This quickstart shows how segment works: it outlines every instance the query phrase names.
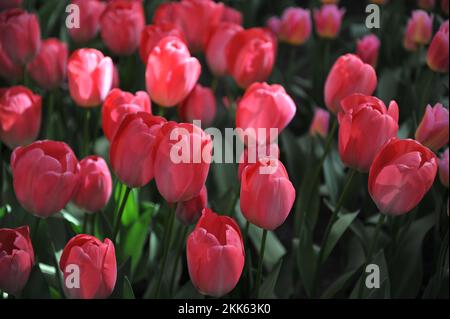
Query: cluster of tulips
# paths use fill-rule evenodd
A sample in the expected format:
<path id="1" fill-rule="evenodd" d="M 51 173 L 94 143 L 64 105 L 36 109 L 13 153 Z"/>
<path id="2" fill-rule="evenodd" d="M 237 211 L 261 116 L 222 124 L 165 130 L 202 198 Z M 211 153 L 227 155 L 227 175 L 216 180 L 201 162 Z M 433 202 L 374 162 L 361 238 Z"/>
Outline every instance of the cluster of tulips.
<path id="1" fill-rule="evenodd" d="M 122 217 L 133 189 L 143 188 L 154 182 L 156 192 L 168 208 L 161 246 L 161 261 L 151 297 L 159 297 L 167 263 L 175 217 L 184 225 L 195 225 L 185 240 L 188 272 L 193 285 L 202 294 L 221 298 L 235 289 L 248 263 L 246 255 L 249 224 L 263 229 L 253 297 L 258 297 L 263 273 L 262 265 L 267 234 L 284 224 L 296 202 L 305 199 L 294 186 L 280 158 L 280 150 L 269 130 L 276 129 L 279 135 L 291 123 L 301 107 L 283 85 L 267 83 L 275 65 L 279 41 L 294 46 L 302 46 L 312 34 L 313 22 L 318 36 L 328 40 L 338 37 L 346 11 L 334 1 L 327 1 L 311 15 L 310 10 L 294 7 L 287 8 L 280 17 L 270 17 L 265 27 L 244 28 L 242 12 L 222 3 L 211 0 L 184 0 L 157 5 L 150 24 L 146 25 L 144 5 L 141 0 L 71 0 L 80 8 L 80 27 L 68 29 L 68 35 L 76 48 L 70 52 L 68 44 L 57 38 L 42 39 L 37 15 L 20 8 L 22 1 L 0 1 L 0 77 L 12 85 L 0 89 L 0 136 L 2 151 L 10 156 L 9 167 L 0 168 L 11 174 L 12 185 L 3 186 L 8 179 L 2 175 L 0 192 L 11 187 L 20 206 L 39 220 L 46 220 L 60 213 L 71 201 L 89 217 L 100 213 L 108 204 L 115 190 L 120 189 L 110 233 L 100 240 L 85 228 L 66 243 L 55 269 L 65 295 L 70 298 L 108 298 L 116 287 L 118 265 L 115 247 L 126 238 L 121 232 Z M 323 88 L 324 108 L 317 108 L 309 128 L 310 135 L 318 135 L 328 140 L 325 157 L 337 129 L 339 157 L 349 170 L 348 184 L 355 172 L 368 173 L 368 192 L 383 216 L 403 215 L 414 209 L 431 188 L 439 171 L 442 184 L 448 187 L 449 110 L 440 103 L 427 106 L 417 124 L 414 139 L 399 138 L 399 108 L 395 100 L 387 105 L 374 95 L 378 83 L 376 69 L 381 41 L 374 33 L 358 40 L 355 53 L 341 55 L 329 70 Z M 212 210 L 208 204 L 207 180 L 213 155 L 213 140 L 204 130 L 215 122 L 218 112 L 215 83 L 209 87 L 199 84 L 201 72 L 210 72 L 214 78 L 230 78 L 243 95 L 236 99 L 223 98 L 227 112 L 235 112 L 234 127 L 250 132 L 241 138 L 246 147 L 239 163 L 236 184 L 240 183 L 239 208 L 247 222 L 244 233 L 232 214 Z M 0 291 L 19 297 L 37 260 L 33 248 L 37 237 L 31 236 L 28 224 L 18 228 L 0 228 Z M 428 45 L 427 64 L 431 72 L 448 73 L 448 20 L 433 34 L 433 17 L 425 11 L 435 1 L 418 1 L 421 10 L 414 11 L 405 28 L 404 45 L 407 50 L 416 51 Z M 47 138 L 56 125 L 50 116 L 43 120 L 43 113 L 65 113 L 43 103 L 42 95 L 30 90 L 30 80 L 50 97 L 56 90 L 67 92 L 83 117 L 84 137 L 78 146 Z M 130 93 L 120 88 L 123 77 L 113 59 L 100 50 L 85 46 L 99 37 L 111 56 L 124 60 L 138 52 L 145 72 L 145 90 Z M 103 158 L 94 152 L 99 125 L 109 145 L 109 158 Z M 65 284 L 72 273 L 72 264 L 80 268 L 80 285 L 75 287 Z M 198 157 L 198 161 L 175 162 L 172 155 L 186 150 L 189 158 Z M 330 223 L 336 219 L 342 207 L 341 201 L 334 210 Z M 448 13 L 448 1 L 441 1 L 442 11 Z M 261 172 L 267 167 L 272 168 L 270 175 Z M 249 154 L 254 151 L 258 155 L 253 161 Z M 191 124 L 200 119 L 202 127 Z M 46 133 L 41 130 L 41 122 L 45 123 Z M 33 230 L 38 232 L 39 222 Z"/>

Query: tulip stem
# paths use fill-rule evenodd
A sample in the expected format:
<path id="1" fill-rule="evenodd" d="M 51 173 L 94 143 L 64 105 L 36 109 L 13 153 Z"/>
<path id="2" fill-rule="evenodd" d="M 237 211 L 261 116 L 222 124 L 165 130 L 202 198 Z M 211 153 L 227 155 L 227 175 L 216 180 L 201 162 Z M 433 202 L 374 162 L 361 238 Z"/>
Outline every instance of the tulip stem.
<path id="1" fill-rule="evenodd" d="M 88 220 L 88 215 L 85 211 L 83 219 L 82 233 L 85 234 L 86 234 L 87 230 Z"/>
<path id="2" fill-rule="evenodd" d="M 52 118 L 54 111 L 54 100 L 55 100 L 53 91 L 50 91 L 48 95 L 48 104 L 47 117 L 47 121 L 46 126 L 47 124 L 46 134 L 46 138 L 48 139 L 52 139 L 53 137 L 53 133 Z"/>
<path id="3" fill-rule="evenodd" d="M 268 231 L 265 229 L 264 228 L 263 232 L 261 244 L 260 253 L 259 259 L 257 272 L 256 279 L 256 286 L 255 290 L 256 294 L 256 298 L 259 298 L 259 292 L 261 281 L 263 264 L 265 248 L 267 235 Z"/>
<path id="4" fill-rule="evenodd" d="M 118 214 L 114 228 L 113 236 L 112 239 L 114 243 L 116 243 L 118 234 L 119 234 L 120 226 L 122 218 L 123 213 L 126 205 L 127 200 L 132 189 L 131 187 L 127 186 L 126 189 L 124 196 L 121 202 L 120 209 L 119 208 Z"/>
<path id="5" fill-rule="evenodd" d="M 91 112 L 90 110 L 86 110 L 85 112 L 84 127 L 83 144 L 84 148 L 83 149 L 82 156 L 86 156 L 88 155 L 90 150 L 89 131 L 89 125 Z"/>
<path id="6" fill-rule="evenodd" d="M 56 249 L 53 241 L 51 236 L 47 236 L 50 243 L 51 253 L 51 258 L 55 268 L 55 272 L 57 281 L 57 284 L 61 292 L 61 296 L 64 297 L 64 294 L 63 283 L 60 271 L 59 264 L 56 257 Z M 49 219 L 46 219 L 47 226 L 48 232 L 50 228 L 50 226 L 48 220 Z"/>
<path id="7" fill-rule="evenodd" d="M 170 283 L 170 290 L 172 293 L 174 288 L 173 286 L 175 282 L 175 278 L 177 269 L 179 267 L 177 267 L 184 245 L 188 231 L 189 227 L 185 225 L 183 225 L 183 231 L 181 237 L 181 238 L 177 252 L 177 253 L 174 265 L 173 265 L 171 278 Z"/>

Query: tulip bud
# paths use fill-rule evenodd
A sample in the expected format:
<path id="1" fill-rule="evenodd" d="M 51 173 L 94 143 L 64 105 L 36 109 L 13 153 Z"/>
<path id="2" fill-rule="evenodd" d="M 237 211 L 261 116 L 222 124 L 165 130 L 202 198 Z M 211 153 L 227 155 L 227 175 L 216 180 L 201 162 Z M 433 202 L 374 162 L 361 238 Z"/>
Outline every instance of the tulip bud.
<path id="1" fill-rule="evenodd" d="M 23 226 L 15 229 L 0 228 L 0 290 L 4 291 L 9 294 L 15 295 L 23 289 L 29 278 L 30 273 L 35 261 L 35 257 L 28 226 Z"/>
<path id="2" fill-rule="evenodd" d="M 73 41 L 77 43 L 86 43 L 91 40 L 95 38 L 100 28 L 100 18 L 104 11 L 106 7 L 105 3 L 98 0 L 71 0 L 71 3 L 77 5 L 79 9 L 80 15 L 80 23 L 79 28 L 69 28 L 69 34 Z"/>
<path id="3" fill-rule="evenodd" d="M 437 170 L 437 160 L 435 154 L 415 140 L 408 139 L 404 140 L 393 138 L 381 149 L 375 158 L 370 169 L 368 186 L 370 195 L 381 212 L 390 215 L 400 215 L 408 212 L 418 205 L 421 200 L 431 187 L 436 176 Z"/>
<path id="4" fill-rule="evenodd" d="M 313 119 L 310 126 L 309 133 L 311 135 L 319 135 L 323 137 L 324 138 L 328 135 L 329 123 L 330 113 L 325 110 L 320 108 L 316 108 L 315 111 Z"/>
<path id="5" fill-rule="evenodd" d="M 68 66 L 68 78 L 70 95 L 79 106 L 84 107 L 95 107 L 102 103 L 108 94 L 112 85 L 114 66 L 111 58 L 105 56 L 99 51 L 95 49 L 79 49 L 74 52 L 69 59 Z"/>
<path id="6" fill-rule="evenodd" d="M 434 36 L 428 49 L 427 56 L 427 63 L 430 69 L 436 72 L 447 73 L 449 72 L 449 22 L 448 20 L 442 24 L 438 32 Z"/>
<path id="7" fill-rule="evenodd" d="M 168 107 L 174 106 L 184 100 L 194 87 L 200 75 L 201 70 L 201 66 L 198 60 L 191 56 L 185 44 L 177 37 L 170 36 L 162 39 L 149 55 L 146 70 L 146 80 L 147 90 L 152 100 L 161 106 Z"/>
<path id="8" fill-rule="evenodd" d="M 38 217 L 46 218 L 58 212 L 63 209 L 72 197 L 78 183 L 79 164 L 75 155 L 71 149 L 66 143 L 46 140 L 44 141 L 37 141 L 25 147 L 19 147 L 14 150 L 11 157 L 11 164 L 14 190 L 18 201 L 27 211 Z"/>
<path id="9" fill-rule="evenodd" d="M 28 71 L 32 79 L 41 87 L 45 89 L 51 90 L 56 88 L 65 80 L 68 55 L 68 50 L 66 44 L 55 38 L 51 38 L 43 41 L 40 49 L 37 55 L 28 65 Z"/>
<path id="10" fill-rule="evenodd" d="M 113 292 L 116 282 L 117 274 L 117 270 L 115 250 L 113 243 L 107 237 L 103 242 L 92 236 L 83 234 L 79 234 L 72 238 L 66 245 L 62 253 L 60 261 L 60 268 L 64 275 L 64 291 L 67 297 L 73 299 L 103 299 L 108 297 Z M 79 287 L 71 284 L 71 278 L 74 274 L 74 267 L 77 267 L 79 276 Z"/>
<path id="11" fill-rule="evenodd" d="M 269 30 L 261 28 L 250 28 L 236 33 L 231 39 L 226 47 L 226 56 L 228 72 L 230 73 L 238 85 L 242 88 L 246 88 L 255 82 L 259 82 L 266 81 L 272 71 L 275 60 L 276 50 L 276 42 Z"/>
<path id="12" fill-rule="evenodd" d="M 405 43 L 411 43 L 414 45 L 426 45 L 430 40 L 432 35 L 432 31 L 433 17 L 429 15 L 423 10 L 414 10 L 412 14 L 411 18 L 408 20 L 405 33 Z"/>
<path id="13" fill-rule="evenodd" d="M 279 33 L 279 37 L 281 40 L 293 45 L 300 45 L 306 42 L 310 36 L 311 32 L 311 20 L 310 11 L 297 7 L 288 7 L 283 13 L 281 19 L 281 23 Z"/>
<path id="14" fill-rule="evenodd" d="M 212 139 L 201 128 L 188 123 L 183 123 L 167 122 L 161 129 L 157 135 L 153 150 L 153 160 L 155 180 L 159 192 L 166 201 L 170 203 L 174 203 L 186 201 L 191 199 L 199 194 L 206 181 L 212 157 Z"/>
<path id="15" fill-rule="evenodd" d="M 440 159 L 439 160 L 439 169 L 440 179 L 443 185 L 447 187 L 448 189 L 449 185 L 449 148 L 447 148 L 441 155 Z"/>
<path id="16" fill-rule="evenodd" d="M 336 114 L 341 110 L 341 100 L 350 95 L 355 93 L 359 93 L 365 95 L 372 95 L 377 85 L 377 78 L 375 70 L 371 65 L 363 63 L 360 58 L 352 54 L 345 54 L 338 58 L 331 69 L 326 80 L 324 89 L 325 101 L 327 107 L 329 111 Z"/>
<path id="17" fill-rule="evenodd" d="M 23 74 L 23 66 L 11 60 L 3 48 L 0 40 L 0 77 L 9 82 L 12 83 L 16 82 L 22 78 Z"/>
<path id="18" fill-rule="evenodd" d="M 383 102 L 375 97 L 358 94 L 354 94 L 342 100 L 341 104 L 342 110 L 338 117 L 340 126 L 339 129 L 339 151 L 342 161 L 348 166 L 363 172 L 368 172 L 375 156 L 383 145 L 393 137 L 396 137 L 398 130 L 398 122 L 399 112 L 397 102 L 391 101 L 388 111 Z"/>
<path id="19" fill-rule="evenodd" d="M 187 240 L 187 261 L 190 277 L 193 284 L 200 293 L 217 297 L 223 296 L 235 288 L 238 282 L 243 270 L 245 259 L 245 254 L 242 235 L 238 225 L 233 219 L 227 216 L 221 216 L 208 209 L 204 209 L 201 217 L 194 230 L 189 236 Z"/>
<path id="20" fill-rule="evenodd" d="M 153 116 L 149 113 L 139 112 L 126 115 L 113 139 L 110 150 L 110 160 L 112 168 L 121 181 L 130 187 L 141 187 L 147 184 L 154 177 L 154 164 L 152 161 L 152 151 L 155 146 L 156 135 L 165 121 L 163 117 Z"/>
<path id="21" fill-rule="evenodd" d="M 427 105 L 425 113 L 422 120 L 417 128 L 415 135 L 415 139 L 424 145 L 435 151 L 439 150 L 439 149 L 449 142 L 449 112 L 442 104 L 438 103 L 433 107 Z"/>
<path id="22" fill-rule="evenodd" d="M 340 31 L 341 27 L 342 20 L 345 13 L 345 9 L 339 9 L 337 5 L 333 4 L 328 4 L 323 6 L 318 10 L 314 10 L 314 20 L 317 34 L 322 38 L 326 38 L 333 39 L 337 37 Z"/>
<path id="23" fill-rule="evenodd" d="M 176 215 L 179 220 L 186 225 L 195 224 L 200 217 L 202 212 L 207 206 L 207 190 L 205 186 L 203 186 L 199 194 L 193 198 L 187 201 L 178 203 L 176 209 Z"/>
<path id="24" fill-rule="evenodd" d="M 236 113 L 236 127 L 243 131 L 238 132 L 243 142 L 247 144 L 261 144 L 273 142 L 294 117 L 296 110 L 296 106 L 294 102 L 281 85 L 269 85 L 266 83 L 253 83 L 246 91 L 243 97 L 239 102 Z"/>
<path id="25" fill-rule="evenodd" d="M 284 166 L 278 159 L 266 157 L 258 159 L 257 163 L 248 165 L 242 173 L 241 179 L 240 202 L 241 210 L 245 218 L 250 222 L 261 228 L 268 230 L 274 230 L 283 224 L 290 212 L 295 200 L 295 189 L 291 182 Z"/>
<path id="26" fill-rule="evenodd" d="M 184 122 L 192 122 L 195 120 L 200 120 L 203 127 L 207 127 L 211 125 L 215 119 L 216 111 L 216 102 L 215 97 L 213 91 L 209 88 L 197 84 L 189 95 L 180 105 L 178 109 L 180 118 Z"/>
<path id="27" fill-rule="evenodd" d="M 22 4 L 22 0 L 2 0 L 0 3 L 0 10 L 15 8 L 20 7 Z"/>
<path id="28" fill-rule="evenodd" d="M 0 41 L 3 48 L 10 59 L 16 63 L 24 65 L 28 63 L 37 53 L 41 44 L 41 37 L 39 23 L 36 15 L 27 12 L 21 9 L 11 9 L 0 13 Z"/>
<path id="29" fill-rule="evenodd" d="M 224 6 L 222 16 L 221 22 L 227 22 L 236 24 L 241 25 L 243 24 L 243 18 L 242 13 L 232 7 Z"/>
<path id="30" fill-rule="evenodd" d="M 379 38 L 375 34 L 371 34 L 363 37 L 362 39 L 358 40 L 357 45 L 356 54 L 360 57 L 363 62 L 371 65 L 375 68 L 377 64 L 379 54 L 380 42 Z"/>
<path id="31" fill-rule="evenodd" d="M 131 93 L 123 91 L 119 89 L 113 89 L 108 95 L 103 104 L 102 109 L 102 127 L 105 135 L 110 142 L 112 142 L 115 135 L 120 126 L 121 123 L 127 114 L 142 112 L 149 113 L 151 114 L 151 102 L 147 93 L 143 91 L 139 91 L 134 95 Z"/>
<path id="32" fill-rule="evenodd" d="M 280 31 L 281 25 L 281 19 L 275 16 L 271 17 L 266 21 L 266 26 L 274 35 L 278 36 Z"/>
<path id="33" fill-rule="evenodd" d="M 14 86 L 7 89 L 0 89 L 0 140 L 12 149 L 17 146 L 29 144 L 36 139 L 39 133 L 41 123 L 42 103 L 42 98 L 23 86 Z"/>
<path id="34" fill-rule="evenodd" d="M 92 213 L 99 211 L 106 206 L 107 202 L 108 202 L 112 192 L 112 181 L 109 169 L 104 159 L 97 156 L 89 156 L 80 161 L 80 166 L 79 183 L 72 199 L 75 204 L 87 212 Z"/>
<path id="35" fill-rule="evenodd" d="M 250 146 L 244 149 L 239 160 L 238 171 L 238 179 L 241 180 L 241 175 L 244 170 L 248 165 L 257 163 L 259 159 L 267 157 L 271 157 L 279 159 L 280 151 L 277 143 L 273 143 L 268 145 L 262 144 L 254 146 Z"/>

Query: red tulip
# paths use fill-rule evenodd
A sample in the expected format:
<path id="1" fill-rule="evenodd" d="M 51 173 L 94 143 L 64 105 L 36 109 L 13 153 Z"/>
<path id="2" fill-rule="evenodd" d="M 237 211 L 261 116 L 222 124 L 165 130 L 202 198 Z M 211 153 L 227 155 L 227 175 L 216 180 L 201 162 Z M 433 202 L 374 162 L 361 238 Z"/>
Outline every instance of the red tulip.
<path id="1" fill-rule="evenodd" d="M 2 0 L 0 3 L 0 10 L 13 8 L 20 7 L 22 4 L 22 0 Z"/>
<path id="2" fill-rule="evenodd" d="M 433 107 L 427 105 L 425 113 L 422 120 L 417 128 L 415 135 L 415 139 L 424 145 L 435 151 L 436 151 L 448 143 L 449 139 L 449 112 L 442 104 L 438 103 Z"/>
<path id="3" fill-rule="evenodd" d="M 250 146 L 244 149 L 241 155 L 239 160 L 238 171 L 238 179 L 241 180 L 242 173 L 247 166 L 253 164 L 257 163 L 259 159 L 267 157 L 271 157 L 279 159 L 280 150 L 277 143 L 273 143 L 268 145 L 264 144 L 254 146 Z"/>
<path id="4" fill-rule="evenodd" d="M 241 26 L 233 23 L 222 22 L 212 31 L 206 47 L 206 59 L 209 67 L 213 73 L 217 76 L 224 76 L 227 72 L 226 47 L 235 34 L 244 29 Z"/>
<path id="5" fill-rule="evenodd" d="M 104 159 L 97 156 L 89 156 L 80 161 L 80 166 L 79 183 L 72 199 L 75 204 L 87 212 L 93 213 L 101 210 L 108 202 L 112 192 L 112 181 L 109 169 Z"/>
<path id="6" fill-rule="evenodd" d="M 24 226 L 14 229 L 0 228 L 0 290 L 2 290 L 9 294 L 15 295 L 23 289 L 29 278 L 30 273 L 35 261 L 35 257 L 28 226 Z"/>
<path id="7" fill-rule="evenodd" d="M 197 59 L 191 56 L 186 46 L 183 41 L 176 37 L 169 36 L 162 39 L 149 55 L 146 71 L 146 80 L 147 90 L 153 101 L 161 106 L 168 107 L 174 106 L 184 100 L 194 87 L 200 75 L 201 70 L 201 66 Z"/>
<path id="8" fill-rule="evenodd" d="M 404 43 L 412 43 L 408 46 L 426 45 L 430 40 L 432 35 L 432 31 L 433 17 L 429 15 L 423 10 L 416 10 L 412 12 L 411 18 L 408 21 L 404 37 Z"/>
<path id="9" fill-rule="evenodd" d="M 41 44 L 41 37 L 39 23 L 36 15 L 27 12 L 21 9 L 11 9 L 0 13 L 0 41 L 4 50 L 12 61 L 19 64 L 26 65 L 37 53 Z"/>
<path id="10" fill-rule="evenodd" d="M 259 82 L 267 80 L 272 71 L 275 60 L 276 50 L 276 43 L 271 33 L 267 29 L 259 28 L 251 28 L 236 33 L 229 42 L 226 48 L 226 56 L 228 71 L 240 87 L 246 88 L 255 82 Z"/>
<path id="11" fill-rule="evenodd" d="M 269 230 L 274 230 L 284 223 L 290 212 L 295 200 L 295 189 L 289 179 L 286 169 L 278 159 L 266 157 L 267 158 L 261 158 L 254 164 L 248 165 L 244 170 L 241 177 L 240 206 L 244 217 L 250 222 L 261 228 Z"/>
<path id="12" fill-rule="evenodd" d="M 195 120 L 200 120 L 203 127 L 207 127 L 211 125 L 215 119 L 216 111 L 216 102 L 215 97 L 213 92 L 210 88 L 204 87 L 199 84 L 197 84 L 187 98 L 180 104 L 179 109 L 179 113 L 180 119 L 184 122 L 192 122 Z"/>
<path id="13" fill-rule="evenodd" d="M 21 145 L 25 145 L 34 141 L 37 137 L 40 129 L 42 108 L 42 98 L 23 86 L 14 86 L 7 89 L 0 89 L 0 140 L 12 149 L 17 146 Z"/>
<path id="14" fill-rule="evenodd" d="M 112 292 L 116 284 L 117 272 L 115 249 L 113 244 L 107 237 L 103 242 L 92 236 L 83 234 L 79 234 L 71 239 L 65 247 L 62 253 L 60 261 L 60 268 L 64 275 L 64 290 L 67 297 L 73 299 L 100 299 L 107 298 Z M 79 280 L 74 279 L 78 273 Z"/>
<path id="15" fill-rule="evenodd" d="M 11 60 L 5 51 L 2 46 L 1 41 L 0 42 L 0 77 L 12 83 L 16 82 L 22 78 L 23 74 L 23 66 Z"/>
<path id="16" fill-rule="evenodd" d="M 398 120 L 399 112 L 397 102 L 391 101 L 388 111 L 383 102 L 375 97 L 358 94 L 354 94 L 342 100 L 341 104 L 342 110 L 338 117 L 340 125 L 339 130 L 339 150 L 340 156 L 345 165 L 355 168 L 363 172 L 368 172 L 375 156 L 383 145 L 393 137 L 397 136 L 398 128 Z"/>
<path id="17" fill-rule="evenodd" d="M 105 135 L 111 143 L 122 121 L 127 114 L 140 112 L 151 113 L 151 102 L 147 93 L 143 91 L 139 91 L 134 95 L 131 93 L 123 91 L 119 89 L 113 89 L 108 95 L 103 104 L 102 111 L 102 127 Z"/>
<path id="18" fill-rule="evenodd" d="M 266 26 L 274 35 L 278 36 L 281 26 L 281 19 L 275 16 L 271 17 L 266 21 Z"/>
<path id="19" fill-rule="evenodd" d="M 153 150 L 153 158 L 152 160 L 156 184 L 159 192 L 166 201 L 170 203 L 175 203 L 189 200 L 198 195 L 205 183 L 208 173 L 211 161 L 212 143 L 210 136 L 204 133 L 203 129 L 188 123 L 183 123 L 167 122 L 161 129 L 157 135 Z"/>
<path id="20" fill-rule="evenodd" d="M 245 260 L 245 254 L 242 235 L 238 225 L 232 218 L 225 216 L 221 216 L 208 209 L 204 209 L 201 217 L 194 230 L 189 236 L 187 242 L 187 260 L 190 277 L 192 282 L 200 293 L 216 297 L 220 297 L 230 292 L 237 284 L 242 273 Z"/>
<path id="21" fill-rule="evenodd" d="M 363 62 L 371 65 L 375 68 L 377 64 L 379 54 L 380 42 L 379 38 L 374 34 L 370 34 L 363 37 L 362 39 L 358 40 L 357 45 L 356 54 L 360 57 Z"/>
<path id="22" fill-rule="evenodd" d="M 383 147 L 375 158 L 370 169 L 369 178 L 369 193 L 381 212 L 390 215 L 398 215 L 406 213 L 413 209 L 422 199 L 431 187 L 436 176 L 437 170 L 437 160 L 435 154 L 415 140 L 408 139 L 404 140 L 394 138 Z"/>
<path id="23" fill-rule="evenodd" d="M 253 83 L 246 91 L 242 99 L 239 101 L 236 113 L 236 128 L 243 130 L 238 132 L 241 138 L 247 145 L 256 143 L 260 144 L 273 142 L 278 135 L 289 123 L 294 117 L 296 110 L 296 106 L 294 102 L 281 85 L 269 85 L 266 83 Z"/>
<path id="24" fill-rule="evenodd" d="M 176 215 L 179 220 L 186 225 L 195 224 L 200 217 L 203 209 L 207 207 L 207 190 L 204 185 L 199 194 L 195 197 L 187 201 L 178 203 L 176 210 Z"/>
<path id="25" fill-rule="evenodd" d="M 71 38 L 77 43 L 85 43 L 95 38 L 100 28 L 100 18 L 104 11 L 106 7 L 105 3 L 98 0 L 71 0 L 71 3 L 77 5 L 79 9 L 80 15 L 80 23 L 79 28 L 69 28 L 68 32 Z"/>
<path id="26" fill-rule="evenodd" d="M 449 185 L 449 148 L 447 148 L 441 155 L 439 159 L 439 169 L 440 179 L 443 185 L 447 187 L 448 189 Z"/>
<path id="27" fill-rule="evenodd" d="M 228 22 L 240 25 L 244 24 L 243 23 L 243 18 L 242 13 L 235 9 L 231 7 L 225 6 L 223 9 L 222 18 L 221 22 Z"/>
<path id="28" fill-rule="evenodd" d="M 283 13 L 281 19 L 281 23 L 279 32 L 279 36 L 281 40 L 294 45 L 301 45 L 309 39 L 311 32 L 311 20 L 310 11 L 297 7 L 288 7 Z"/>
<path id="29" fill-rule="evenodd" d="M 434 36 L 428 49 L 427 56 L 427 63 L 430 69 L 436 72 L 447 73 L 449 72 L 449 22 L 448 20 L 442 24 L 438 32 Z"/>
<path id="30" fill-rule="evenodd" d="M 68 66 L 68 75 L 70 95 L 79 106 L 84 107 L 94 107 L 100 105 L 104 100 L 108 94 L 112 85 L 114 66 L 111 58 L 105 56 L 99 51 L 95 49 L 79 49 L 74 52 L 69 59 Z"/>
<path id="31" fill-rule="evenodd" d="M 101 31 L 101 37 L 108 48 L 114 53 L 118 55 L 130 55 L 138 48 L 142 31 L 145 25 L 145 18 L 142 3 L 133 1 L 116 0 L 108 4 L 100 19 Z"/>
<path id="32" fill-rule="evenodd" d="M 345 13 L 345 9 L 339 9 L 337 5 L 333 4 L 327 4 L 322 6 L 319 10 L 314 10 L 314 18 L 316 30 L 317 33 L 320 37 L 325 38 L 333 39 L 337 37 L 340 31 L 343 17 Z"/>
<path id="33" fill-rule="evenodd" d="M 19 202 L 27 211 L 41 218 L 46 218 L 58 212 L 65 207 L 68 202 L 72 197 L 78 183 L 79 164 L 75 155 L 71 149 L 66 143 L 46 140 L 44 141 L 37 141 L 25 147 L 19 147 L 14 150 L 11 157 L 11 166 L 12 170 L 14 191 Z"/>
<path id="34" fill-rule="evenodd" d="M 165 121 L 163 117 L 153 116 L 149 113 L 141 112 L 126 115 L 113 139 L 110 150 L 110 160 L 112 168 L 121 181 L 130 187 L 141 187 L 147 184 L 154 176 L 154 163 L 152 159 L 152 151 L 156 143 L 156 136 Z"/>
<path id="35" fill-rule="evenodd" d="M 174 23 L 178 25 L 177 17 L 178 17 L 177 9 L 179 5 L 179 3 L 175 2 L 164 2 L 166 3 L 161 3 L 156 9 L 153 16 L 152 20 L 152 24 L 157 25 L 163 24 L 166 23 Z"/>
<path id="36" fill-rule="evenodd" d="M 354 93 L 359 93 L 365 95 L 372 95 L 377 85 L 377 78 L 375 70 L 371 65 L 363 63 L 360 58 L 352 54 L 345 54 L 337 59 L 330 71 L 326 80 L 324 89 L 325 101 L 327 107 L 329 111 L 336 114 L 341 110 L 341 100 Z"/>
<path id="37" fill-rule="evenodd" d="M 37 55 L 28 65 L 28 71 L 32 79 L 41 87 L 45 89 L 50 90 L 57 88 L 65 79 L 68 55 L 67 45 L 55 38 L 51 38 L 43 41 L 40 50 Z"/>
<path id="38" fill-rule="evenodd" d="M 321 108 L 316 108 L 315 111 L 314 116 L 309 129 L 309 133 L 312 135 L 319 135 L 325 138 L 328 134 L 329 124 L 330 113 L 325 110 Z"/>

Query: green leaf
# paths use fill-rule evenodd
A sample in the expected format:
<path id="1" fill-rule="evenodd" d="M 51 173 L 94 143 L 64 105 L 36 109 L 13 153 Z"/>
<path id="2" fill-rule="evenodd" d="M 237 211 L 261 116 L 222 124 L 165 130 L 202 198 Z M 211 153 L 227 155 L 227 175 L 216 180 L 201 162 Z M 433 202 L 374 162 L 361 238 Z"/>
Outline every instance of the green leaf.
<path id="1" fill-rule="evenodd" d="M 299 270 L 302 283 L 306 293 L 310 297 L 312 296 L 313 284 L 313 280 L 315 272 L 317 265 L 317 259 L 318 255 L 314 247 L 312 232 L 310 229 L 308 224 L 306 223 L 303 228 L 299 242 L 298 255 L 297 259 L 297 263 Z"/>
<path id="2" fill-rule="evenodd" d="M 175 299 L 204 299 L 204 296 L 199 293 L 192 284 L 193 283 L 189 280 L 184 286 L 179 289 L 175 295 Z"/>
<path id="3" fill-rule="evenodd" d="M 127 276 L 124 277 L 123 288 L 123 299 L 135 299 L 135 298 L 134 294 L 133 289 L 129 280 Z"/>
<path id="4" fill-rule="evenodd" d="M 269 275 L 267 276 L 262 285 L 260 289 L 259 296 L 259 298 L 266 299 L 272 298 L 272 299 L 277 297 L 274 294 L 275 285 L 276 285 L 279 275 L 281 267 L 283 261 L 281 260 L 280 260 Z"/>
<path id="5" fill-rule="evenodd" d="M 32 269 L 27 283 L 21 294 L 21 298 L 34 299 L 50 299 L 50 290 L 45 278 L 38 265 L 35 265 Z"/>
<path id="6" fill-rule="evenodd" d="M 332 203 L 337 203 L 341 191 L 340 184 L 341 186 L 345 177 L 344 167 L 340 158 L 339 154 L 335 148 L 331 148 L 324 162 L 323 168 L 324 174 L 325 183 Z"/>
<path id="7" fill-rule="evenodd" d="M 362 264 L 358 267 L 345 272 L 341 275 L 330 285 L 326 291 L 322 294 L 321 299 L 329 299 L 334 297 L 341 291 L 349 287 L 350 284 L 357 278 L 360 273 L 362 269 L 363 264 Z"/>
<path id="8" fill-rule="evenodd" d="M 129 226 L 138 219 L 139 215 L 139 211 L 138 194 L 139 190 L 137 188 L 133 188 L 130 193 L 127 200 L 122 217 L 122 221 L 121 221 L 124 226 Z M 121 201 L 125 193 L 126 185 L 122 184 L 117 184 L 115 191 L 115 199 L 118 204 L 118 208 L 121 204 Z"/>

